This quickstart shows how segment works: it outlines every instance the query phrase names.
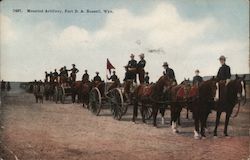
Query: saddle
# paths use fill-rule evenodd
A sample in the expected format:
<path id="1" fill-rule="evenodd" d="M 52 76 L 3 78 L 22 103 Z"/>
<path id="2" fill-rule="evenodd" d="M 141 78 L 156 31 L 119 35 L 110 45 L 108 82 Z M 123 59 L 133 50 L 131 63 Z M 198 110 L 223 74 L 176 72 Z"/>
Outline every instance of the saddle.
<path id="1" fill-rule="evenodd" d="M 150 96 L 152 94 L 152 90 L 151 86 L 147 85 L 148 86 L 143 87 L 143 96 Z"/>

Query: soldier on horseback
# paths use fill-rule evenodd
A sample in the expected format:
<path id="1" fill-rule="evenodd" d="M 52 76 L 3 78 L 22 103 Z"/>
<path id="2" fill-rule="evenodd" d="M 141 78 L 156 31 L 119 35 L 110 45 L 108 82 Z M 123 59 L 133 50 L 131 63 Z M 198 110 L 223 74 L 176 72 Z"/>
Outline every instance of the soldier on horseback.
<path id="1" fill-rule="evenodd" d="M 89 75 L 87 70 L 85 70 L 85 72 L 82 77 L 82 80 L 84 83 L 89 81 Z"/>
<path id="2" fill-rule="evenodd" d="M 203 80 L 203 79 L 199 74 L 199 70 L 197 70 L 199 69 L 195 70 L 195 76 L 193 78 L 193 85 L 195 85 L 199 86 L 199 85 Z"/>
<path id="3" fill-rule="evenodd" d="M 144 54 L 143 53 L 139 55 L 140 59 L 140 60 L 137 65 L 137 69 L 138 71 L 140 84 L 144 83 L 145 72 L 144 68 L 146 64 L 146 62 L 144 58 Z"/>
<path id="4" fill-rule="evenodd" d="M 131 76 L 132 76 L 135 83 L 137 83 L 136 77 L 137 69 L 137 62 L 134 58 L 134 54 L 131 54 L 130 56 L 131 60 L 129 61 L 127 66 L 128 68 L 128 72 L 131 72 Z"/>
<path id="5" fill-rule="evenodd" d="M 165 70 L 165 75 L 167 75 L 169 79 L 173 80 L 173 85 L 176 85 L 177 84 L 174 71 L 172 70 L 174 69 L 169 68 L 169 66 L 167 62 L 164 62 L 163 66 Z"/>
<path id="6" fill-rule="evenodd" d="M 76 80 L 76 73 L 80 72 L 79 71 L 75 66 L 75 64 L 72 64 L 72 66 L 73 68 L 67 71 L 71 71 L 70 78 L 71 76 L 71 81 L 75 82 Z"/>
<path id="7" fill-rule="evenodd" d="M 230 81 L 231 75 L 230 67 L 229 66 L 225 64 L 226 60 L 226 57 L 222 55 L 222 56 L 219 57 L 219 60 L 221 64 L 221 67 L 220 67 L 216 77 L 219 82 L 219 83 L 216 84 L 217 86 L 216 94 L 215 99 L 216 100 L 222 99 L 221 100 L 222 103 L 224 98 L 225 99 L 226 96 L 225 96 L 227 92 L 227 85 Z"/>
<path id="8" fill-rule="evenodd" d="M 219 60 L 221 64 L 221 67 L 220 67 L 218 72 L 217 75 L 218 80 L 226 81 L 226 85 L 228 83 L 231 77 L 231 73 L 230 68 L 229 66 L 225 64 L 226 60 L 226 57 L 222 55 L 223 56 L 220 56 Z"/>

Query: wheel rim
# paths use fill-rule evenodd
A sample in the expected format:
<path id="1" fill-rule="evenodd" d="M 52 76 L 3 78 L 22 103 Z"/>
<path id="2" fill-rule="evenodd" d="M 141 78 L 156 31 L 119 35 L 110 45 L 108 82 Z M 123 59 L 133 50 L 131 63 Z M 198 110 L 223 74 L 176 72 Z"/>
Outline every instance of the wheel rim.
<path id="1" fill-rule="evenodd" d="M 89 107 L 92 113 L 98 116 L 100 112 L 101 108 L 101 103 L 100 92 L 98 92 L 99 90 L 95 88 L 90 92 L 89 99 Z"/>
<path id="2" fill-rule="evenodd" d="M 123 98 L 123 97 L 119 89 L 116 89 L 111 92 L 110 99 L 109 98 L 111 112 L 113 116 L 114 119 L 120 120 L 124 114 L 125 114 L 127 110 L 127 106 L 124 107 Z"/>

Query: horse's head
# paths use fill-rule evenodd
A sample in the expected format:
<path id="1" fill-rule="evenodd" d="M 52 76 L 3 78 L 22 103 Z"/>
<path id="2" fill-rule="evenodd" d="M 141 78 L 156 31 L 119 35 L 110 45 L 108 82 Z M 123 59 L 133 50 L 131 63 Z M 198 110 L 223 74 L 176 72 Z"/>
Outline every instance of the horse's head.
<path id="1" fill-rule="evenodd" d="M 166 92 L 172 85 L 173 87 L 173 84 L 175 81 L 171 79 L 166 75 L 163 75 L 163 77 L 162 75 L 156 83 L 156 87 L 157 85 L 160 93 L 160 90 L 163 90 L 161 91 Z"/>
<path id="2" fill-rule="evenodd" d="M 212 78 L 212 79 L 202 82 L 199 87 L 199 93 L 200 97 L 206 99 L 211 99 L 209 100 L 213 99 L 213 101 L 216 95 L 217 85 L 216 87 L 217 80 L 216 78 Z"/>
<path id="3" fill-rule="evenodd" d="M 245 105 L 246 101 L 246 87 L 245 78 L 245 74 L 243 77 L 239 77 L 236 73 L 236 79 L 233 81 L 235 81 L 234 86 L 235 84 L 235 88 L 234 88 L 237 94 L 237 96 L 238 100 L 242 100 L 243 98 L 244 102 Z"/>

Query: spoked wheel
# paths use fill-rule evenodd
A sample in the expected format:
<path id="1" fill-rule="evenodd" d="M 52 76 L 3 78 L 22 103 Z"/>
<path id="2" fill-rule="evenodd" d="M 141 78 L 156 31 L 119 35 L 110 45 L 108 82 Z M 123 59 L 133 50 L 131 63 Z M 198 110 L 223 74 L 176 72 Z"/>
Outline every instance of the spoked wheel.
<path id="1" fill-rule="evenodd" d="M 110 94 L 110 100 L 109 98 L 111 112 L 113 116 L 114 119 L 120 120 L 122 117 L 127 111 L 127 105 L 124 105 L 124 102 L 122 93 L 120 89 L 116 88 L 117 89 L 112 90 Z"/>
<path id="2" fill-rule="evenodd" d="M 95 88 L 91 90 L 89 94 L 89 108 L 93 114 L 96 114 L 94 115 L 98 116 L 101 110 L 101 94 L 98 88 Z"/>
<path id="3" fill-rule="evenodd" d="M 53 98 L 56 103 L 58 103 L 59 96 L 58 95 L 58 88 L 56 86 L 54 89 L 54 97 Z"/>
<path id="4" fill-rule="evenodd" d="M 151 119 L 151 118 L 153 114 L 152 108 L 147 106 L 145 110 L 145 119 L 147 120 Z"/>
<path id="5" fill-rule="evenodd" d="M 62 104 L 64 104 L 65 100 L 65 90 L 62 86 L 61 90 L 62 88 L 62 92 L 61 99 L 60 99 Z"/>

